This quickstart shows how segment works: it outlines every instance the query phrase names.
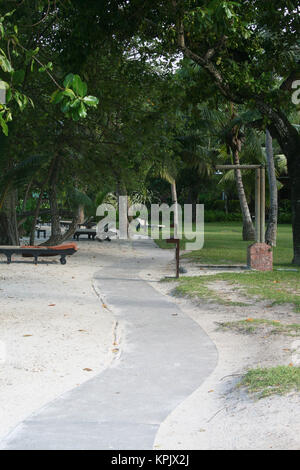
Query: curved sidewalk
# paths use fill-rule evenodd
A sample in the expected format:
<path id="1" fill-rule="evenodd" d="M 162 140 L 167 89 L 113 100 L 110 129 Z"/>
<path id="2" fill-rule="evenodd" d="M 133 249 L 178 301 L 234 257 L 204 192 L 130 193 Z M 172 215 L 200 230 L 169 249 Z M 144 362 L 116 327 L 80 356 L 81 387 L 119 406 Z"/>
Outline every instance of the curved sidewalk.
<path id="1" fill-rule="evenodd" d="M 155 263 L 161 252 L 153 246 L 151 240 L 134 244 L 140 252 L 138 257 L 131 256 L 136 250 L 128 250 L 122 259 L 115 259 L 111 265 L 97 273 L 95 277 L 95 285 L 124 331 L 121 356 L 113 365 L 98 376 L 66 394 L 48 405 L 19 425 L 1 444 L 1 449 L 14 450 L 95 450 L 114 449 L 119 450 L 142 449 L 152 449 L 156 433 L 160 425 L 168 415 L 172 411 L 185 399 L 200 386 L 216 366 L 217 352 L 213 343 L 200 327 L 191 319 L 182 313 L 174 303 L 158 292 L 147 282 L 139 278 L 136 273 L 148 263 Z"/>

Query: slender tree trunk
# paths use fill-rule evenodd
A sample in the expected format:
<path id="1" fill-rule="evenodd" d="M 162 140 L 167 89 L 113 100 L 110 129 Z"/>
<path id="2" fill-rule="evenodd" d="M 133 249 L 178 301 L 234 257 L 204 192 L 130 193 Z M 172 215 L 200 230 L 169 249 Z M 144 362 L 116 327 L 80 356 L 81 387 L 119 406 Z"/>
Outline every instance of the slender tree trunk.
<path id="1" fill-rule="evenodd" d="M 121 226 L 122 222 L 120 219 L 122 213 L 126 211 L 126 216 L 124 215 L 127 218 L 124 222 L 124 233 L 125 231 L 125 224 L 127 224 L 126 231 L 127 229 L 127 235 L 129 238 L 129 224 L 132 220 L 133 218 L 132 216 L 128 216 L 128 201 L 127 203 L 127 207 L 121 207 L 122 205 L 119 198 L 122 196 L 126 197 L 128 195 L 126 186 L 120 177 L 118 177 L 117 184 L 116 192 L 117 194 L 117 199 L 119 218 L 119 229 Z"/>
<path id="2" fill-rule="evenodd" d="M 235 172 L 235 176 L 237 188 L 238 195 L 242 214 L 243 222 L 243 241 L 251 241 L 255 240 L 255 230 L 251 216 L 245 192 L 244 187 L 241 170 L 237 169 Z M 230 139 L 229 143 L 232 153 L 235 165 L 240 165 L 240 160 L 239 156 L 242 149 L 243 137 L 238 126 L 234 126 L 231 131 Z M 231 103 L 231 119 L 234 119 L 236 116 L 233 103 Z"/>
<path id="3" fill-rule="evenodd" d="M 297 150 L 298 156 L 295 152 L 293 160 L 289 162 L 289 172 L 291 184 L 291 195 L 292 215 L 293 235 L 294 251 L 293 264 L 300 266 L 300 151 L 300 141 L 299 146 Z"/>
<path id="4" fill-rule="evenodd" d="M 61 235 L 60 219 L 58 203 L 58 193 L 57 188 L 59 175 L 60 159 L 58 155 L 54 161 L 53 170 L 50 179 L 50 192 L 49 197 L 51 217 L 51 235 L 50 240 L 53 244 L 53 240 L 60 239 Z"/>
<path id="5" fill-rule="evenodd" d="M 85 209 L 83 205 L 80 205 L 79 208 L 79 223 L 82 224 L 84 223 L 85 219 Z"/>
<path id="6" fill-rule="evenodd" d="M 243 183 L 241 170 L 237 169 L 235 172 L 235 176 L 237 188 L 238 195 L 242 214 L 243 222 L 243 241 L 251 241 L 255 240 L 255 231 L 250 212 L 245 192 Z M 233 149 L 234 164 L 239 165 L 240 164 L 239 153 L 237 149 Z"/>
<path id="7" fill-rule="evenodd" d="M 33 178 L 32 178 L 27 187 L 23 202 L 22 207 L 22 212 L 25 212 L 26 210 L 27 200 L 28 202 L 30 192 L 33 182 Z"/>
<path id="8" fill-rule="evenodd" d="M 15 189 L 10 189 L 6 195 L 4 200 L 2 209 L 0 213 L 0 245 L 8 245 L 19 246 L 19 237 L 17 219 L 16 209 L 17 201 L 17 193 Z"/>
<path id="9" fill-rule="evenodd" d="M 174 206 L 175 204 L 174 215 L 174 238 L 177 238 L 178 236 L 179 219 L 178 208 L 177 203 L 178 205 L 177 193 L 176 180 L 174 179 L 171 184 L 172 202 Z"/>
<path id="10" fill-rule="evenodd" d="M 276 175 L 275 171 L 275 167 L 273 150 L 272 137 L 268 129 L 266 132 L 266 152 L 268 169 L 268 173 L 270 193 L 270 209 L 269 213 L 268 226 L 266 232 L 266 243 L 272 246 L 276 246 L 277 236 L 278 210 L 278 192 Z"/>
<path id="11" fill-rule="evenodd" d="M 293 263 L 300 267 L 300 165 L 298 164 L 297 172 L 291 176 L 291 181 L 292 189 L 291 194 L 293 221 L 293 232 L 294 250 L 294 254 Z M 300 154 L 298 158 L 300 162 Z"/>

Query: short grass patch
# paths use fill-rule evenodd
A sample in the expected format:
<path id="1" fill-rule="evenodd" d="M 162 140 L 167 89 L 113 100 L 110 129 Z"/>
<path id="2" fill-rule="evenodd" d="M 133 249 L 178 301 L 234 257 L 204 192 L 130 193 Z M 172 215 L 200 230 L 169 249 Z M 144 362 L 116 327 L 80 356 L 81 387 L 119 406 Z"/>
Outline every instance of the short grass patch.
<path id="1" fill-rule="evenodd" d="M 284 334 L 290 336 L 300 336 L 300 324 L 285 324 L 278 321 L 265 319 L 256 319 L 248 318 L 248 319 L 236 321 L 226 322 L 219 322 L 218 325 L 220 329 L 233 330 L 243 334 L 252 334 L 258 332 L 259 330 L 263 330 L 267 329 L 269 334 Z"/>
<path id="2" fill-rule="evenodd" d="M 294 390 L 300 391 L 300 367 L 282 366 L 278 366 L 271 368 L 260 368 L 249 370 L 240 383 L 239 386 L 246 386 L 250 393 L 257 393 L 260 398 L 267 397 L 276 394 L 282 395 Z"/>
<path id="3" fill-rule="evenodd" d="M 205 276 L 204 275 L 205 279 L 202 283 L 202 277 L 183 277 L 178 280 L 176 278 L 177 285 L 172 292 L 177 296 L 190 297 L 209 300 L 217 303 L 222 305 L 241 306 L 246 306 L 247 304 L 240 302 L 234 302 L 226 299 L 220 294 L 211 289 L 206 285 L 207 281 L 211 281 L 210 278 L 215 276 Z"/>
<path id="4" fill-rule="evenodd" d="M 212 275 L 189 277 L 182 277 L 176 289 L 177 293 L 182 295 L 207 298 L 208 293 L 215 295 L 214 290 L 206 288 L 206 284 L 221 281 L 225 281 L 235 287 L 241 288 L 243 294 L 257 297 L 261 299 L 270 301 L 271 305 L 280 304 L 285 304 L 289 303 L 294 305 L 295 311 L 300 312 L 300 272 L 279 271 L 267 272 L 260 272 L 252 271 L 243 273 L 223 273 Z M 221 297 L 220 293 L 217 297 Z"/>

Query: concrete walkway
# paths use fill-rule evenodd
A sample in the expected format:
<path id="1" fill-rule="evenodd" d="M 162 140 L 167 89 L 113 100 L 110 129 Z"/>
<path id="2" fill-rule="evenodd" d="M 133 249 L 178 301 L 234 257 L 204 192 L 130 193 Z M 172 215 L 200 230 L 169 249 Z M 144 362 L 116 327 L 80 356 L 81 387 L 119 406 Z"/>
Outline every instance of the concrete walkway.
<path id="1" fill-rule="evenodd" d="M 101 374 L 51 403 L 19 425 L 1 444 L 1 449 L 40 450 L 57 450 L 152 449 L 155 437 L 160 425 L 175 408 L 202 384 L 215 367 L 217 360 L 217 352 L 213 343 L 199 326 L 191 319 L 183 314 L 178 307 L 137 275 L 140 270 L 167 257 L 171 253 L 163 253 L 155 247 L 152 241 L 134 242 L 132 248 L 125 249 L 123 259 L 113 259 L 113 243 L 108 249 L 112 264 L 95 275 L 95 286 L 113 313 L 124 334 L 122 341 L 122 352 L 120 358 Z"/>

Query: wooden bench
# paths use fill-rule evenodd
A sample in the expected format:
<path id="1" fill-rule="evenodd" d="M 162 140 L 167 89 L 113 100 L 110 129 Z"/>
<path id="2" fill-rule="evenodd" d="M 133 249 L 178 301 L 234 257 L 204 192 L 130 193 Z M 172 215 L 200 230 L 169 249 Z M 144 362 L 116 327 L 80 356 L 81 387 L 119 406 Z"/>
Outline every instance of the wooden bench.
<path id="1" fill-rule="evenodd" d="M 75 238 L 78 242 L 81 235 L 87 235 L 89 240 L 90 239 L 95 240 L 95 239 L 97 232 L 95 229 L 78 229 L 74 234 L 74 240 Z"/>
<path id="2" fill-rule="evenodd" d="M 7 258 L 7 264 L 10 264 L 12 261 L 12 254 L 18 254 L 24 257 L 33 257 L 36 265 L 39 257 L 49 257 L 60 256 L 60 262 L 63 266 L 67 263 L 66 256 L 72 255 L 77 252 L 78 248 L 76 244 L 72 242 L 72 244 L 56 246 L 55 247 L 39 246 L 30 246 L 26 247 L 14 246 L 0 246 L 0 254 L 4 254 Z"/>

